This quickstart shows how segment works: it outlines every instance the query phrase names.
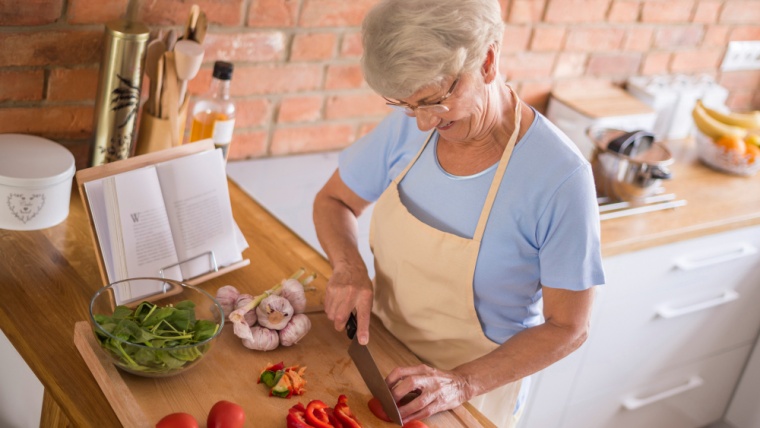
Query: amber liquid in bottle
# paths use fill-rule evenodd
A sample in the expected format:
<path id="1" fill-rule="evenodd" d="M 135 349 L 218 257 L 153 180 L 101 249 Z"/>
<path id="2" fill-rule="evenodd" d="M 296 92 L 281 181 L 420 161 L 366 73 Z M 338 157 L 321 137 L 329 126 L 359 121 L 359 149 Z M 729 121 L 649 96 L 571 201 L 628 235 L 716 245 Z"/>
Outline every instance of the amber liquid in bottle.
<path id="1" fill-rule="evenodd" d="M 215 147 L 221 148 L 225 160 L 227 160 L 235 121 L 235 107 L 229 96 L 229 90 L 232 68 L 231 64 L 218 61 L 215 65 L 211 88 L 207 96 L 200 99 L 193 108 L 193 116 L 189 141 L 193 142 L 209 138 L 213 140 Z"/>

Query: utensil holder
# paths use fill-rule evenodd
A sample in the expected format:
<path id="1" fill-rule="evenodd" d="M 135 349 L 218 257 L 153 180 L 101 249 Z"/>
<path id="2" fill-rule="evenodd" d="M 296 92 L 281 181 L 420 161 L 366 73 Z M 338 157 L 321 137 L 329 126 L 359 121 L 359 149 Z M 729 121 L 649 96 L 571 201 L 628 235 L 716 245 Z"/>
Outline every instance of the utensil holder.
<path id="1" fill-rule="evenodd" d="M 186 99 L 177 112 L 177 129 L 172 129 L 172 127 L 170 119 L 162 119 L 153 115 L 143 108 L 141 115 L 136 147 L 134 155 L 140 155 L 171 148 L 181 145 L 183 141 L 186 122 L 189 99 Z"/>

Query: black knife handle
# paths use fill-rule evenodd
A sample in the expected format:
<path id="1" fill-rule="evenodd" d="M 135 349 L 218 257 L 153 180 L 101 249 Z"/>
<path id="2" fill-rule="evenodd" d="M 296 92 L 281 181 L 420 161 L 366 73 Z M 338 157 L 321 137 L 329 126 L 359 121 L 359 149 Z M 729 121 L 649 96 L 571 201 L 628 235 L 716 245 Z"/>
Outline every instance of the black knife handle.
<path id="1" fill-rule="evenodd" d="M 346 330 L 348 338 L 353 340 L 354 337 L 357 331 L 357 324 L 356 317 L 353 312 L 350 315 L 348 320 L 346 324 Z"/>

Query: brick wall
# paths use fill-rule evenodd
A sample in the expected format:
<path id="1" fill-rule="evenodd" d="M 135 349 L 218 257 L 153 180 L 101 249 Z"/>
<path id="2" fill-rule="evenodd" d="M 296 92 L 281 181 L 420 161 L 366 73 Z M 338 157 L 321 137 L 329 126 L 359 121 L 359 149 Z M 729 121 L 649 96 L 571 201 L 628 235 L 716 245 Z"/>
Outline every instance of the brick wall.
<path id="1" fill-rule="evenodd" d="M 359 28 L 363 15 L 377 0 L 143 0 L 138 16 L 153 29 L 182 28 L 192 4 L 197 3 L 208 16 L 210 24 L 203 70 L 188 86 L 194 96 L 207 89 L 213 61 L 220 58 L 235 63 L 232 91 L 239 111 L 231 154 L 235 159 L 327 150 L 346 146 L 373 127 L 387 111 L 381 99 L 364 85 L 358 63 L 361 52 Z M 760 71 L 720 72 L 719 67 L 729 40 L 760 40 L 760 0 L 499 0 L 507 26 L 501 60 L 502 69 L 525 100 L 543 112 L 552 87 L 559 83 L 600 79 L 621 84 L 630 76 L 667 73 L 708 74 L 730 90 L 729 106 L 737 110 L 760 109 Z M 57 140 L 73 150 L 80 168 L 86 164 L 93 118 L 93 107 L 102 45 L 103 23 L 116 19 L 125 12 L 127 0 L 0 0 L 0 133 L 30 133 Z"/>

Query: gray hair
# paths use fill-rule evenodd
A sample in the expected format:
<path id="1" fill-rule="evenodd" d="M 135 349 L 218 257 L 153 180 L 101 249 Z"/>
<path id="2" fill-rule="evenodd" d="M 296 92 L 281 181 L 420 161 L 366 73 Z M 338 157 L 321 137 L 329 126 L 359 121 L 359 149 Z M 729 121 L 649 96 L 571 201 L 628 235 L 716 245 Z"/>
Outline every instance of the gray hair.
<path id="1" fill-rule="evenodd" d="M 504 27 L 498 0 L 383 0 L 369 11 L 362 24 L 364 53 L 361 62 L 365 79 L 372 89 L 388 98 L 405 98 L 424 87 L 433 84 L 439 84 L 447 77 L 463 72 L 473 72 L 481 66 L 490 45 L 500 45 Z"/>

